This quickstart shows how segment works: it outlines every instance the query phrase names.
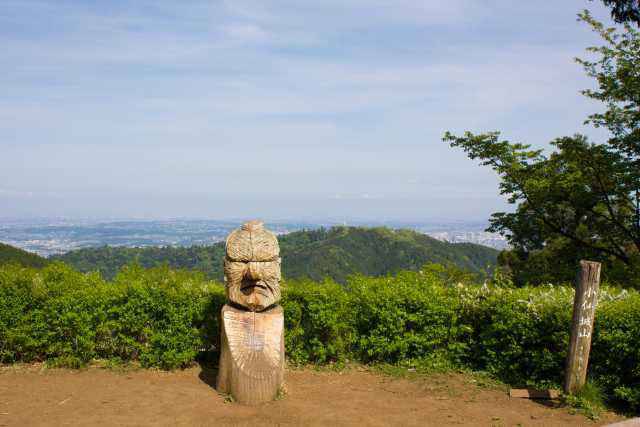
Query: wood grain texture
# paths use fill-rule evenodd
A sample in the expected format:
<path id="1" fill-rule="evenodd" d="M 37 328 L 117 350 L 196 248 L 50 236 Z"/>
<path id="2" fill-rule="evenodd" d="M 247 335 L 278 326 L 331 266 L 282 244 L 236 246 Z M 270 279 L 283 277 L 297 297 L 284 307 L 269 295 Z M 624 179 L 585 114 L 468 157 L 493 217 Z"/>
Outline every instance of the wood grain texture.
<path id="1" fill-rule="evenodd" d="M 274 234 L 265 228 L 262 222 L 254 220 L 244 224 L 241 228 L 232 231 L 226 240 L 224 266 L 224 276 L 227 298 L 234 303 L 245 307 L 251 311 L 261 311 L 277 303 L 281 297 L 280 285 L 281 273 L 281 263 L 277 238 Z"/>
<path id="2" fill-rule="evenodd" d="M 232 261 L 243 262 L 255 261 L 260 262 L 273 261 L 277 259 L 279 255 L 279 246 L 277 238 L 272 232 L 266 229 L 261 221 L 254 220 L 243 224 L 240 228 L 233 231 L 227 236 L 225 248 L 227 258 Z"/>
<path id="3" fill-rule="evenodd" d="M 599 288 L 601 263 L 582 260 L 577 278 L 568 355 L 567 356 L 564 387 L 566 393 L 576 393 L 585 385 L 596 308 Z"/>
<path id="4" fill-rule="evenodd" d="M 282 308 L 277 306 L 262 312 L 245 311 L 226 305 L 221 310 L 221 350 L 217 386 L 218 391 L 232 395 L 236 401 L 246 404 L 254 404 L 273 400 L 277 395 L 284 378 L 284 317 Z"/>

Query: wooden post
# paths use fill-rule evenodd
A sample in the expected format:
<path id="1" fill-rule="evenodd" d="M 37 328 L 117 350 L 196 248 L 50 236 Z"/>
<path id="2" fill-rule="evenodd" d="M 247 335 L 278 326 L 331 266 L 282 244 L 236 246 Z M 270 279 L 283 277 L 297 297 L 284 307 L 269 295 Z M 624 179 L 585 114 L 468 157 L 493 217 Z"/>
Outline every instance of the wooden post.
<path id="1" fill-rule="evenodd" d="M 580 269 L 577 275 L 569 349 L 567 356 L 564 389 L 565 393 L 576 393 L 585 385 L 591 342 L 600 278 L 601 263 L 581 260 Z"/>

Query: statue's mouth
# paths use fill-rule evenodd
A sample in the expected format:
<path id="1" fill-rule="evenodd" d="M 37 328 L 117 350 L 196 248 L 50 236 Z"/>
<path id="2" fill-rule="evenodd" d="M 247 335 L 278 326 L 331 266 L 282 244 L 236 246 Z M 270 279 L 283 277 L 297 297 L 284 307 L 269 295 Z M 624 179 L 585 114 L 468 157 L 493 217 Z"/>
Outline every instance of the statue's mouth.
<path id="1" fill-rule="evenodd" d="M 259 293 L 264 295 L 268 295 L 269 288 L 265 283 L 260 280 L 258 281 L 246 279 L 243 279 L 240 285 L 240 289 L 243 294 L 248 295 L 254 293 Z"/>

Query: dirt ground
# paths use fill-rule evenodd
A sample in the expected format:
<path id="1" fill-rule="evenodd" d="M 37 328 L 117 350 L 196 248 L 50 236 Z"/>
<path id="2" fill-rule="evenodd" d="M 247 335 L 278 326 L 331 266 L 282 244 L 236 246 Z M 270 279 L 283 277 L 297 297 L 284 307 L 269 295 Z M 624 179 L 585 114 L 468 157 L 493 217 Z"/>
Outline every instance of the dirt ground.
<path id="1" fill-rule="evenodd" d="M 308 425 L 353 426 L 369 425 L 432 426 L 455 425 L 482 426 L 591 426 L 607 424 L 621 418 L 607 412 L 597 423 L 579 415 L 571 415 L 567 408 L 557 407 L 552 403 L 509 398 L 504 387 L 483 384 L 482 380 L 462 374 L 435 375 L 424 378 L 407 380 L 370 372 L 361 368 L 338 372 L 306 370 L 289 370 L 286 375 L 287 393 L 282 399 L 258 406 L 243 406 L 229 401 L 214 390 L 215 371 L 199 367 L 173 372 L 146 370 L 119 371 L 97 368 L 82 370 L 45 369 L 34 365 L 0 368 L 0 426 L 65 425 L 235 425 Z"/>

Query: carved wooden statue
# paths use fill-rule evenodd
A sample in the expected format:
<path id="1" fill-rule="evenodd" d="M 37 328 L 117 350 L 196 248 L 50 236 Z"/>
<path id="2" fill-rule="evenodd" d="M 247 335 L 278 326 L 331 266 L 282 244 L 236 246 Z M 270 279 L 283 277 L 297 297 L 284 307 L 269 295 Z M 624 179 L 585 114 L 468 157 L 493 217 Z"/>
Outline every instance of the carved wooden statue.
<path id="1" fill-rule="evenodd" d="M 264 228 L 263 223 L 258 221 L 251 221 L 231 233 L 227 238 L 224 265 L 226 291 L 229 302 L 221 310 L 221 348 L 217 386 L 218 391 L 231 394 L 237 402 L 251 404 L 274 400 L 283 382 L 284 368 L 284 318 L 282 308 L 277 304 L 281 296 L 279 284 L 281 273 L 278 241 L 275 235 Z"/>

